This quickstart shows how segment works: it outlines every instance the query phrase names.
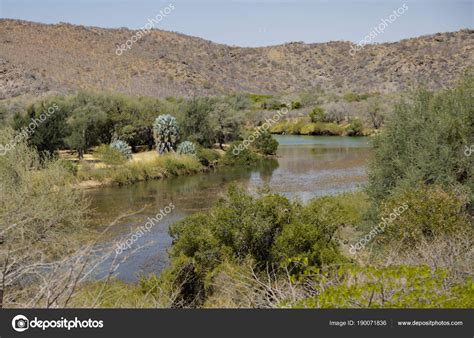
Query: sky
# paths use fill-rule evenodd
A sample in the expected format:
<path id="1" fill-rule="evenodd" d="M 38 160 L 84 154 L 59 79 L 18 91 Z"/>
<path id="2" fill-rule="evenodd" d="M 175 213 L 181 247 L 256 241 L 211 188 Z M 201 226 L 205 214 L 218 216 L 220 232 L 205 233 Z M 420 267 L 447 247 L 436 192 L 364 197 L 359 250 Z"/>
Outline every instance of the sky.
<path id="1" fill-rule="evenodd" d="M 26 20 L 44 23 L 53 23 L 66 22 L 74 24 L 109 28 L 126 27 L 133 29 L 138 29 L 145 26 L 150 18 L 154 18 L 170 4 L 174 7 L 156 26 L 157 28 L 200 37 L 214 42 L 245 47 L 265 46 L 298 41 L 313 43 L 341 40 L 357 43 L 364 39 L 383 19 L 387 19 L 392 13 L 405 5 L 406 10 L 374 37 L 369 41 L 378 43 L 398 41 L 402 39 L 439 32 L 456 31 L 463 28 L 474 28 L 474 0 L 410 0 L 406 1 L 386 0 L 288 0 L 284 1 L 280 0 L 178 0 L 174 1 L 148 0 L 0 0 L 0 17 Z"/>

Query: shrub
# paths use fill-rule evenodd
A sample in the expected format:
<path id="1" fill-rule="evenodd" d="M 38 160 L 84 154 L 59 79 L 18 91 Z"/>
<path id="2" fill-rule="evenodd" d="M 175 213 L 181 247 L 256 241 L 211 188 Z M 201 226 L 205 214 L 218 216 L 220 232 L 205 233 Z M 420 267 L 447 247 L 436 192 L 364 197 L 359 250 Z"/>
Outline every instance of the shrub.
<path id="1" fill-rule="evenodd" d="M 308 123 L 303 126 L 300 131 L 300 134 L 305 135 L 311 135 L 315 134 L 318 129 L 317 130 L 317 125 L 314 123 Z"/>
<path id="2" fill-rule="evenodd" d="M 297 101 L 292 101 L 291 104 L 291 109 L 300 109 L 302 107 L 301 102 Z"/>
<path id="3" fill-rule="evenodd" d="M 337 198 L 320 199 L 316 200 L 306 207 L 291 202 L 285 197 L 274 194 L 264 194 L 254 197 L 235 187 L 231 187 L 226 197 L 208 212 L 197 213 L 171 226 L 170 233 L 174 240 L 170 253 L 172 261 L 185 259 L 192 263 L 195 271 L 200 274 L 194 282 L 200 285 L 206 280 L 210 280 L 223 262 L 243 263 L 248 260 L 254 262 L 258 271 L 278 270 L 278 265 L 295 256 L 304 257 L 309 263 L 315 266 L 348 261 L 339 253 L 337 243 L 334 238 L 338 227 L 347 222 L 347 204 L 339 203 Z M 207 298 L 212 290 L 207 290 Z"/>
<path id="4" fill-rule="evenodd" d="M 209 166 L 216 162 L 220 157 L 218 152 L 214 150 L 200 147 L 197 150 L 197 156 L 201 164 L 205 166 Z"/>
<path id="5" fill-rule="evenodd" d="M 168 114 L 158 116 L 155 121 L 153 127 L 154 136 L 157 150 L 159 154 L 163 154 L 165 152 L 173 151 L 179 138 L 179 130 L 177 122 L 175 118 Z"/>
<path id="6" fill-rule="evenodd" d="M 125 159 L 131 159 L 132 157 L 132 153 L 131 148 L 125 141 L 119 140 L 114 140 L 110 145 L 111 148 L 119 151 Z"/>
<path id="7" fill-rule="evenodd" d="M 275 155 L 279 144 L 278 141 L 274 138 L 272 136 L 268 131 L 262 131 L 258 137 L 254 141 L 253 145 L 259 153 L 260 153 L 264 155 Z"/>
<path id="8" fill-rule="evenodd" d="M 111 165 L 120 165 L 126 162 L 126 159 L 121 151 L 115 148 L 113 148 L 108 145 L 103 145 L 96 147 L 94 151 L 94 156 L 98 159 L 106 164 Z"/>
<path id="9" fill-rule="evenodd" d="M 358 119 L 353 119 L 350 123 L 349 127 L 347 128 L 347 132 L 348 136 L 362 136 L 363 132 L 363 123 Z"/>
<path id="10" fill-rule="evenodd" d="M 178 146 L 177 150 L 178 154 L 187 155 L 196 155 L 196 149 L 195 144 L 189 141 L 185 141 L 178 145 Z"/>
<path id="11" fill-rule="evenodd" d="M 248 147 L 244 146 L 243 142 L 237 141 L 231 144 L 225 153 L 224 157 L 222 159 L 222 163 L 225 165 L 252 165 L 256 163 L 260 160 L 260 157 Z"/>
<path id="12" fill-rule="evenodd" d="M 447 271 L 443 269 L 434 269 L 424 266 L 409 266 L 404 265 L 379 268 L 375 267 L 342 267 L 333 273 L 323 273 L 316 275 L 314 283 L 321 286 L 321 291 L 319 295 L 305 299 L 297 303 L 294 307 L 313 308 L 442 308 L 472 308 L 474 304 L 474 285 L 472 279 L 467 278 L 463 283 L 451 285 L 446 283 Z"/>
<path id="13" fill-rule="evenodd" d="M 397 217 L 395 221 L 386 227 L 384 232 L 376 238 L 381 242 L 396 242 L 402 248 L 409 248 L 415 246 L 422 240 L 429 240 L 444 235 L 451 235 L 458 232 L 464 233 L 472 229 L 467 211 L 468 197 L 465 193 L 451 190 L 446 191 L 441 186 L 426 186 L 420 185 L 416 187 L 401 187 L 396 191 L 385 201 L 381 205 L 380 216 L 388 218 L 391 213 L 402 205 L 406 205 L 406 210 Z"/>
<path id="14" fill-rule="evenodd" d="M 408 103 L 402 102 L 396 106 L 394 114 L 386 124 L 385 128 L 381 134 L 375 137 L 374 144 L 374 155 L 369 174 L 369 194 L 377 204 L 389 195 L 398 185 L 413 186 L 420 182 L 427 184 L 439 184 L 446 187 L 459 184 L 470 190 L 472 201 L 474 188 L 473 172 L 474 166 L 474 156 L 465 156 L 463 152 L 467 144 L 474 144 L 474 125 L 472 121 L 472 98 L 474 90 L 474 78 L 471 76 L 463 80 L 457 88 L 434 94 L 424 91 L 415 92 L 412 102 Z"/>
<path id="15" fill-rule="evenodd" d="M 58 164 L 62 166 L 65 169 L 71 174 L 74 176 L 76 176 L 78 171 L 78 163 L 73 161 L 67 160 L 58 160 Z"/>
<path id="16" fill-rule="evenodd" d="M 317 106 L 310 112 L 309 116 L 311 120 L 311 122 L 326 122 L 326 115 L 325 111 L 322 107 L 318 106 Z"/>

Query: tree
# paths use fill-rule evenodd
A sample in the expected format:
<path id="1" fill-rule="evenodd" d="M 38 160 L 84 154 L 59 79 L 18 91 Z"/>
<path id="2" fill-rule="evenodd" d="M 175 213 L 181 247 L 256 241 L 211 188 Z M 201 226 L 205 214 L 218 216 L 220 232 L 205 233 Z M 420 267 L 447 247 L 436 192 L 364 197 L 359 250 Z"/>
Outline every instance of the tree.
<path id="1" fill-rule="evenodd" d="M 163 154 L 165 152 L 174 151 L 176 147 L 177 142 L 179 138 L 179 128 L 176 119 L 172 116 L 168 114 L 158 116 L 155 121 L 153 126 L 155 142 L 156 142 L 156 148 L 159 154 Z"/>
<path id="2" fill-rule="evenodd" d="M 214 137 L 222 150 L 223 148 L 223 144 L 228 143 L 237 139 L 241 132 L 242 120 L 241 116 L 226 103 L 218 103 L 210 113 L 211 127 L 213 131 Z"/>
<path id="3" fill-rule="evenodd" d="M 213 131 L 211 127 L 209 115 L 213 108 L 213 105 L 210 99 L 206 98 L 193 98 L 186 103 L 184 107 L 184 115 L 182 123 L 184 135 L 188 139 L 196 142 L 203 146 L 208 147 L 212 146 L 213 142 Z"/>
<path id="4" fill-rule="evenodd" d="M 67 122 L 68 112 L 68 106 L 60 97 L 56 97 L 49 100 L 43 100 L 29 106 L 26 115 L 15 115 L 14 120 L 14 125 L 16 130 L 20 130 L 24 128 L 28 128 L 32 131 L 29 136 L 29 144 L 37 149 L 40 155 L 46 154 L 51 155 L 57 150 L 65 146 L 64 138 L 69 134 Z"/>
<path id="5" fill-rule="evenodd" d="M 370 121 L 371 121 L 372 125 L 375 129 L 379 129 L 382 125 L 384 121 L 384 116 L 382 115 L 380 103 L 378 100 L 373 100 L 373 101 L 369 103 L 368 109 L 368 113 Z"/>
<path id="6" fill-rule="evenodd" d="M 102 125 L 107 121 L 107 116 L 100 108 L 87 102 L 85 105 L 75 108 L 68 119 L 67 122 L 70 129 L 70 135 L 65 140 L 67 145 L 78 152 L 79 159 L 83 159 L 84 153 L 87 149 L 100 143 L 100 133 Z"/>

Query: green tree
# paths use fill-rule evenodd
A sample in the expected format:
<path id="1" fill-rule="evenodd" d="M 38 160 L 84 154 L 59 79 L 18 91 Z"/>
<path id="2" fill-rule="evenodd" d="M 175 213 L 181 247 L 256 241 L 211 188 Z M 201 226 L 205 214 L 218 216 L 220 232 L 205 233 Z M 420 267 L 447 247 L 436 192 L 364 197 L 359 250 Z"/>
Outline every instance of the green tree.
<path id="1" fill-rule="evenodd" d="M 26 115 L 15 115 L 15 129 L 20 130 L 24 128 L 28 128 L 32 131 L 29 137 L 29 144 L 34 147 L 41 155 L 46 154 L 51 155 L 57 150 L 65 146 L 64 138 L 69 134 L 69 129 L 67 124 L 67 120 L 69 108 L 66 102 L 61 97 L 57 97 L 47 100 L 43 100 L 28 106 Z"/>
<path id="2" fill-rule="evenodd" d="M 100 143 L 100 133 L 102 125 L 106 123 L 107 117 L 105 113 L 100 108 L 87 102 L 85 105 L 74 109 L 67 121 L 70 131 L 70 135 L 66 137 L 65 141 L 68 146 L 78 152 L 79 159 L 83 158 L 84 154 L 87 149 Z"/>
<path id="3" fill-rule="evenodd" d="M 210 114 L 211 127 L 213 131 L 214 137 L 222 150 L 223 148 L 223 144 L 236 140 L 240 135 L 243 122 L 241 115 L 237 111 L 233 110 L 229 104 L 223 103 L 217 103 L 214 107 Z"/>
<path id="4" fill-rule="evenodd" d="M 193 98 L 186 103 L 184 107 L 184 115 L 182 123 L 183 132 L 187 139 L 194 141 L 203 146 L 208 147 L 213 146 L 213 132 L 210 121 L 210 114 L 213 109 L 213 105 L 210 99 L 206 98 Z"/>

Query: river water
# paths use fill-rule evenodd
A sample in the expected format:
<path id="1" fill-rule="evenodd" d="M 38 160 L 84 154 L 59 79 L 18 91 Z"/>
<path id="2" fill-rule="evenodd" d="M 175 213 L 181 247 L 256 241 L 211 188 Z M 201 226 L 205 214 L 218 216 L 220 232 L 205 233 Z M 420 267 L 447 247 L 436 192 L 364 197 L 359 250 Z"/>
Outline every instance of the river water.
<path id="1" fill-rule="evenodd" d="M 172 241 L 168 233 L 169 226 L 192 213 L 209 210 L 222 195 L 223 197 L 230 183 L 235 183 L 244 187 L 250 191 L 255 191 L 259 186 L 267 185 L 271 190 L 293 199 L 300 199 L 303 203 L 314 197 L 360 189 L 367 180 L 366 168 L 371 152 L 370 138 L 308 136 L 289 136 L 274 136 L 280 143 L 277 154 L 277 160 L 269 160 L 255 168 L 245 167 L 225 167 L 206 173 L 138 183 L 121 187 L 111 187 L 88 191 L 87 195 L 91 199 L 94 225 L 99 229 L 108 225 L 120 215 L 138 211 L 145 207 L 145 209 L 133 215 L 119 220 L 107 233 L 101 245 L 106 246 L 112 239 L 128 235 L 147 222 L 148 217 L 153 217 L 171 203 L 175 206 L 174 210 L 157 223 L 127 250 L 127 259 L 121 263 L 115 273 L 117 278 L 127 282 L 134 282 L 141 274 L 158 273 L 169 264 L 167 251 Z M 107 260 L 94 276 L 98 279 L 107 273 L 111 261 Z"/>

